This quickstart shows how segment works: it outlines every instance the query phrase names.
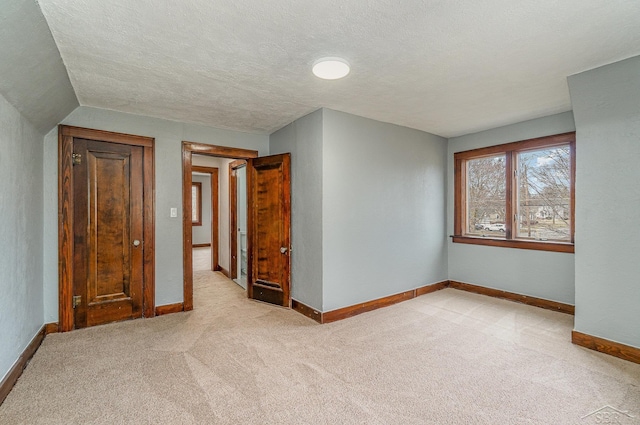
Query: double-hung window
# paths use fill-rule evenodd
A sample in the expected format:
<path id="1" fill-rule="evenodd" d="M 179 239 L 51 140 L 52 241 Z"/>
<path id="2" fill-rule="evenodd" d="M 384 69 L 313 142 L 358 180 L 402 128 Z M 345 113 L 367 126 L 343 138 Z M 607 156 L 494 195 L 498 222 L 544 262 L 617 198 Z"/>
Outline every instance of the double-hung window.
<path id="1" fill-rule="evenodd" d="M 574 253 L 575 158 L 575 132 L 539 138 L 455 153 L 454 242 Z"/>

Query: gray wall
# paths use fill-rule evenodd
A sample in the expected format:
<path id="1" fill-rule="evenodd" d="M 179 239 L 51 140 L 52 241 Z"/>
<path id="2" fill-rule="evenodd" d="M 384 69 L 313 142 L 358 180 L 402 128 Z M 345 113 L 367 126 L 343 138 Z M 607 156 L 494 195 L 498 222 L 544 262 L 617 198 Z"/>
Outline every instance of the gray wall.
<path id="1" fill-rule="evenodd" d="M 0 94 L 0 218 L 0 288 L 0 382 L 13 365 L 43 324 L 42 271 L 42 252 L 43 248 L 42 229 L 43 200 L 42 181 L 42 146 L 43 136 Z"/>
<path id="2" fill-rule="evenodd" d="M 390 295 L 447 279 L 446 222 L 446 139 L 428 133 L 326 109 L 323 112 L 322 190 L 323 262 L 323 310 L 327 311 Z"/>
<path id="3" fill-rule="evenodd" d="M 68 74 L 50 30 L 37 1 L 29 0 L 0 0 L 0 80 L 0 92 L 40 132 L 45 133 L 78 106 L 78 101 L 69 79 Z"/>
<path id="4" fill-rule="evenodd" d="M 156 273 L 156 306 L 179 302 L 183 300 L 182 241 L 182 215 L 181 211 L 182 181 L 181 142 L 184 140 L 196 142 L 257 150 L 262 156 L 268 153 L 268 136 L 231 131 L 100 109 L 80 106 L 63 120 L 63 124 L 154 137 L 155 141 Z M 44 311 L 46 322 L 56 322 L 58 318 L 57 222 L 57 155 L 58 131 L 55 127 L 45 136 L 44 151 Z M 178 218 L 170 218 L 170 207 L 178 207 Z"/>
<path id="5" fill-rule="evenodd" d="M 202 195 L 202 225 L 198 226 L 192 226 L 192 244 L 202 244 L 211 243 L 211 218 L 212 214 L 211 195 L 211 179 L 210 175 L 206 175 L 206 176 L 194 174 L 192 177 L 192 181 L 201 183 L 202 192 L 201 197 Z"/>
<path id="6" fill-rule="evenodd" d="M 293 122 L 270 136 L 270 153 L 274 154 L 290 152 L 292 157 L 292 173 L 291 177 L 292 191 L 292 227 L 291 231 L 292 245 L 292 280 L 291 284 L 292 298 L 316 309 L 322 310 L 322 287 L 323 283 L 322 260 L 322 162 L 322 126 L 323 110 L 318 110 Z"/>
<path id="7" fill-rule="evenodd" d="M 453 243 L 448 237 L 449 279 L 570 304 L 574 304 L 574 255 L 571 254 Z M 448 146 L 448 235 L 453 234 L 454 165 L 453 153 L 482 147 L 573 131 L 575 127 L 572 112 L 564 113 L 449 139 Z M 578 150 L 581 146 L 581 141 L 577 140 Z"/>
<path id="8" fill-rule="evenodd" d="M 219 158 L 201 155 L 193 155 L 192 164 L 197 165 L 218 168 L 218 206 L 219 210 L 218 221 L 218 231 L 219 237 L 218 248 L 218 261 L 220 266 L 228 271 L 230 270 L 230 238 L 229 227 L 230 221 L 229 212 L 229 165 L 234 159 Z M 262 136 L 266 139 L 269 136 Z"/>
<path id="9" fill-rule="evenodd" d="M 640 56 L 572 76 L 568 79 L 577 128 L 576 229 L 576 260 L 575 264 L 576 286 L 576 305 L 575 330 L 640 348 L 640 174 L 639 170 L 640 158 Z"/>

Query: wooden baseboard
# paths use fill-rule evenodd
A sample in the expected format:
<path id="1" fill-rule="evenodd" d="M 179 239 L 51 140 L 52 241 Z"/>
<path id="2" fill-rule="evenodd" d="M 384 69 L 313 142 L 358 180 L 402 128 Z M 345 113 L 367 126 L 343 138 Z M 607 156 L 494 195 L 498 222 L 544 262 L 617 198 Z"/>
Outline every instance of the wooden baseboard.
<path id="1" fill-rule="evenodd" d="M 292 299 L 292 309 L 304 315 L 305 316 L 310 318 L 319 323 L 322 323 L 322 318 L 323 314 L 319 311 L 300 302 Z"/>
<path id="2" fill-rule="evenodd" d="M 397 294 L 384 297 L 366 302 L 322 313 L 322 323 L 329 323 L 341 320 L 374 310 L 392 305 L 415 297 L 415 290 L 410 290 Z"/>
<path id="3" fill-rule="evenodd" d="M 443 281 L 437 283 L 428 285 L 400 293 L 342 308 L 325 312 L 320 312 L 296 300 L 292 300 L 292 308 L 304 315 L 320 323 L 329 323 L 341 320 L 374 310 L 385 307 L 448 287 L 448 281 Z"/>
<path id="4" fill-rule="evenodd" d="M 23 371 L 39 347 L 45 337 L 46 327 L 44 324 L 39 331 L 34 337 L 5 377 L 0 383 L 0 404 L 2 404 L 23 372 Z"/>
<path id="5" fill-rule="evenodd" d="M 640 364 L 640 348 L 638 348 L 615 342 L 601 338 L 579 332 L 574 330 L 572 332 L 571 343 L 596 351 L 623 359 L 629 361 Z"/>
<path id="6" fill-rule="evenodd" d="M 155 310 L 155 315 L 158 316 L 175 313 L 184 311 L 184 307 L 183 303 L 175 303 L 173 304 L 164 305 L 160 306 L 157 306 Z"/>
<path id="7" fill-rule="evenodd" d="M 230 278 L 230 272 L 224 268 L 219 266 L 218 268 L 218 272 L 219 271 L 223 274 L 228 278 Z"/>
<path id="8" fill-rule="evenodd" d="M 45 335 L 48 335 L 53 333 L 57 333 L 59 330 L 59 328 L 58 323 L 48 323 L 44 325 L 45 329 Z"/>
<path id="9" fill-rule="evenodd" d="M 430 293 L 447 288 L 449 284 L 449 280 L 445 281 L 444 281 L 429 285 L 418 288 L 415 289 L 415 297 L 416 297 Z"/>
<path id="10" fill-rule="evenodd" d="M 367 302 L 325 312 L 318 311 L 296 300 L 292 300 L 292 309 L 320 323 L 329 323 L 345 319 L 363 313 L 404 301 L 449 287 L 460 290 L 522 303 L 533 306 L 573 315 L 576 308 L 572 305 L 543 299 L 480 286 L 461 282 L 447 280 L 407 291 Z"/>
<path id="11" fill-rule="evenodd" d="M 575 306 L 554 301 L 528 296 L 476 285 L 454 281 L 449 281 L 448 286 L 451 288 L 488 296 L 504 299 L 542 308 L 573 315 L 575 314 Z"/>
<path id="12" fill-rule="evenodd" d="M 201 244 L 192 244 L 192 248 L 197 248 L 210 247 L 211 245 L 211 243 L 203 243 Z"/>

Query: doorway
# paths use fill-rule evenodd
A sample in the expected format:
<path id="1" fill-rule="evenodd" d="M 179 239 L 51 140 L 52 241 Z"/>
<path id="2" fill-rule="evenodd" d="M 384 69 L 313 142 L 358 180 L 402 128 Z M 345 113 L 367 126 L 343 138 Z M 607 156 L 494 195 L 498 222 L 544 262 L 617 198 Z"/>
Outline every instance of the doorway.
<path id="1" fill-rule="evenodd" d="M 121 320 L 154 316 L 154 186 L 153 138 L 60 125 L 59 133 L 59 330 L 64 331 Z"/>
<path id="2" fill-rule="evenodd" d="M 215 167 L 199 165 L 192 165 L 192 187 L 191 193 L 192 201 L 191 224 L 192 228 L 193 248 L 208 248 L 204 251 L 209 251 L 208 259 L 209 263 L 207 268 L 212 271 L 220 271 L 219 259 L 219 168 Z"/>
<path id="3" fill-rule="evenodd" d="M 229 164 L 229 183 L 230 205 L 230 236 L 231 258 L 230 278 L 244 289 L 247 290 L 248 254 L 248 248 L 247 229 L 248 225 L 247 212 L 247 191 L 246 160 L 238 160 Z"/>
<path id="4" fill-rule="evenodd" d="M 220 176 L 224 173 L 228 173 L 225 169 L 229 163 L 238 159 L 245 160 L 259 156 L 257 151 L 224 147 L 188 142 L 183 142 L 183 237 L 184 259 L 183 263 L 184 273 L 184 311 L 193 310 L 193 232 L 191 222 L 193 213 L 192 208 L 191 191 L 193 171 L 198 169 L 199 165 L 193 164 L 216 164 L 221 171 Z M 215 243 L 219 248 L 215 250 L 213 238 L 211 247 L 212 255 L 215 253 L 219 258 L 215 261 L 218 265 L 217 269 L 229 278 L 232 261 L 227 261 L 233 256 L 230 247 L 230 242 L 226 244 L 223 242 L 231 240 L 231 230 L 230 209 L 228 205 L 222 206 L 219 197 L 224 197 L 229 185 L 220 192 L 215 208 L 219 221 L 229 223 L 228 227 L 224 226 L 227 230 L 225 235 L 218 234 L 218 239 Z M 225 258 L 220 261 L 221 255 Z M 230 195 L 226 198 L 230 200 Z"/>
<path id="5" fill-rule="evenodd" d="M 182 145 L 183 171 L 183 273 L 184 311 L 193 310 L 193 235 L 191 223 L 192 217 L 192 199 L 191 195 L 193 163 L 193 155 L 246 160 L 247 202 L 247 248 L 246 287 L 247 297 L 287 307 L 291 306 L 290 285 L 291 258 L 290 233 L 291 216 L 290 189 L 290 153 L 258 158 L 258 151 L 209 145 L 183 141 Z M 235 237 L 236 247 L 229 246 L 229 259 L 235 257 L 236 261 L 230 261 L 228 270 L 221 269 L 227 277 L 232 276 L 230 268 L 242 269 L 241 245 L 238 247 L 237 223 L 229 227 L 230 243 Z"/>

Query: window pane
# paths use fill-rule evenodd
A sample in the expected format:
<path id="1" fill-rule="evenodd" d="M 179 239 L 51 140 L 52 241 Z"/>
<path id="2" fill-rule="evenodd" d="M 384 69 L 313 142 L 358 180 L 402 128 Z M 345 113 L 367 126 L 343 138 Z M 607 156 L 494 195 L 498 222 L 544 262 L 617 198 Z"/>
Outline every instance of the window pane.
<path id="1" fill-rule="evenodd" d="M 570 150 L 569 145 L 538 150 L 522 152 L 517 155 L 517 214 L 518 220 L 516 237 L 543 240 L 570 241 L 571 219 L 570 204 Z"/>
<path id="2" fill-rule="evenodd" d="M 192 222 L 199 222 L 199 211 L 198 186 L 196 185 L 192 185 Z"/>
<path id="3" fill-rule="evenodd" d="M 506 192 L 505 169 L 506 165 L 505 154 L 496 156 L 467 160 L 467 226 L 466 233 L 473 235 L 485 235 L 493 237 L 505 237 Z"/>

